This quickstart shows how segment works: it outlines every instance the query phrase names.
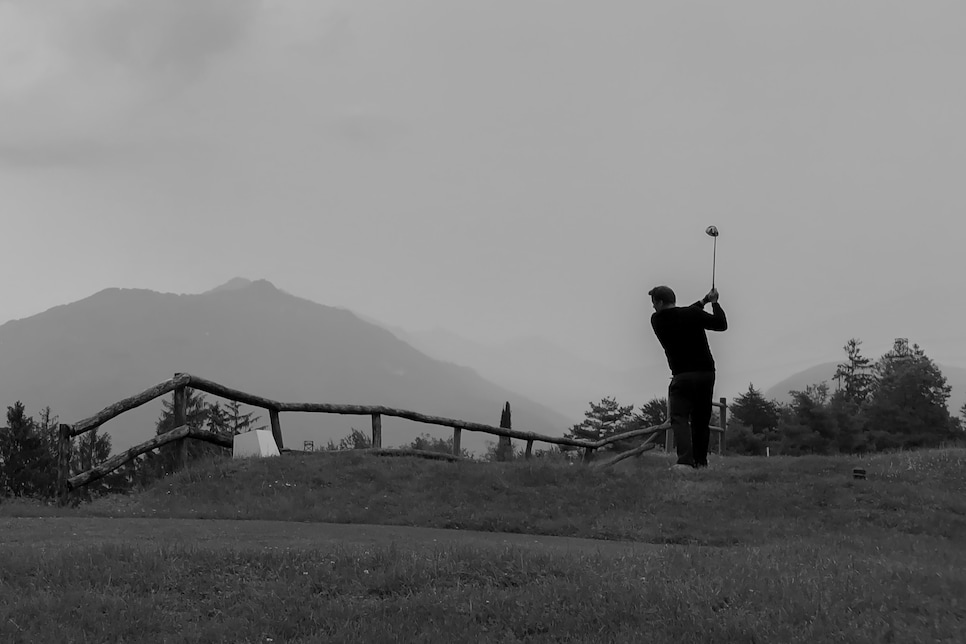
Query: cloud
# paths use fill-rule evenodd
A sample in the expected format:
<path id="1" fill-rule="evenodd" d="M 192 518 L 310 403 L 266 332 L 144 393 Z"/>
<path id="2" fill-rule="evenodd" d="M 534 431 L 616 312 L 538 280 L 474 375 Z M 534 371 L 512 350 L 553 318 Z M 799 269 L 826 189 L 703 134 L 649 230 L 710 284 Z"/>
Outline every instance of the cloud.
<path id="1" fill-rule="evenodd" d="M 126 72 L 179 81 L 191 78 L 200 72 L 211 57 L 231 48 L 245 33 L 257 4 L 252 0 L 166 0 L 162 2 L 132 2 L 128 0 L 103 1 L 99 3 L 106 8 L 101 18 L 76 35 L 75 42 L 78 48 L 111 64 L 120 65 Z"/>
<path id="2" fill-rule="evenodd" d="M 109 135 L 114 127 L 140 106 L 167 96 L 201 77 L 217 56 L 231 50 L 245 39 L 260 4 L 255 0 L 0 0 L 0 150 L 18 150 L 21 157 L 32 145 L 43 151 L 34 161 L 50 154 L 59 144 L 75 150 Z"/>

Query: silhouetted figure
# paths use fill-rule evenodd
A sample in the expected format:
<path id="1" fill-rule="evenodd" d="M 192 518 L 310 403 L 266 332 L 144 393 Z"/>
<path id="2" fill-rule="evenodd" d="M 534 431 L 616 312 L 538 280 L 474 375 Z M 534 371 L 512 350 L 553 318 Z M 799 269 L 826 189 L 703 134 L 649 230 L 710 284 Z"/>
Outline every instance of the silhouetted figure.
<path id="1" fill-rule="evenodd" d="M 677 462 L 673 469 L 684 471 L 707 466 L 715 370 L 715 363 L 709 347 L 706 331 L 726 331 L 727 319 L 718 301 L 719 293 L 714 288 L 701 300 L 687 307 L 676 307 L 676 297 L 672 289 L 666 286 L 658 286 L 649 291 L 654 311 L 650 320 L 655 333 L 665 351 L 672 376 L 668 392 L 669 414 L 677 450 Z M 703 310 L 706 303 L 712 303 L 712 314 Z"/>

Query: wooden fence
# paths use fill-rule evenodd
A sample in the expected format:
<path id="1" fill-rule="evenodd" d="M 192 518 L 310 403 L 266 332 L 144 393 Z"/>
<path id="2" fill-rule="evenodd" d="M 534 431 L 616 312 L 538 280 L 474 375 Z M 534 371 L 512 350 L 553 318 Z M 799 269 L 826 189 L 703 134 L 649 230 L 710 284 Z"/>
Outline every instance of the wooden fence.
<path id="1" fill-rule="evenodd" d="M 597 465 L 605 467 L 656 446 L 656 439 L 671 428 L 668 420 L 659 425 L 635 430 L 598 440 L 589 440 L 547 435 L 428 415 L 406 410 L 380 406 L 345 405 L 321 403 L 294 403 L 280 402 L 233 389 L 212 381 L 185 373 L 176 373 L 174 377 L 144 391 L 107 407 L 93 416 L 72 425 L 60 424 L 58 451 L 58 482 L 61 502 L 66 502 L 70 491 L 102 478 L 140 455 L 174 441 L 179 441 L 179 460 L 182 465 L 186 459 L 187 440 L 192 439 L 204 441 L 228 448 L 232 448 L 233 438 L 186 424 L 186 389 L 191 388 L 237 402 L 268 410 L 272 433 L 279 450 L 284 449 L 280 412 L 301 412 L 352 415 L 367 415 L 371 417 L 372 448 L 382 448 L 382 416 L 388 416 L 452 428 L 453 434 L 453 449 L 455 456 L 461 452 L 461 430 L 481 432 L 510 439 L 526 441 L 525 457 L 530 459 L 535 441 L 583 450 L 583 461 L 590 462 L 595 451 L 617 442 L 637 437 L 648 437 L 642 445 Z M 96 429 L 109 420 L 174 391 L 173 411 L 176 427 L 112 457 L 100 465 L 71 477 L 70 472 L 71 443 L 73 438 Z M 726 401 L 723 397 L 717 405 L 720 410 L 720 426 L 711 428 L 723 436 L 726 425 Z"/>

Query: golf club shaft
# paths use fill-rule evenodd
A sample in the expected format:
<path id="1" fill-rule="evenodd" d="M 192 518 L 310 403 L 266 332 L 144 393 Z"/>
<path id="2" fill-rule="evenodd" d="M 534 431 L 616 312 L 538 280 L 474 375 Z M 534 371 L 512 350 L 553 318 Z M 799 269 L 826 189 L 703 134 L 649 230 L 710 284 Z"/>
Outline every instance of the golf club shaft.
<path id="1" fill-rule="evenodd" d="M 717 237 L 714 237 L 713 248 L 713 261 L 712 284 L 712 289 L 716 288 L 715 287 L 715 278 L 716 256 L 716 245 Z"/>

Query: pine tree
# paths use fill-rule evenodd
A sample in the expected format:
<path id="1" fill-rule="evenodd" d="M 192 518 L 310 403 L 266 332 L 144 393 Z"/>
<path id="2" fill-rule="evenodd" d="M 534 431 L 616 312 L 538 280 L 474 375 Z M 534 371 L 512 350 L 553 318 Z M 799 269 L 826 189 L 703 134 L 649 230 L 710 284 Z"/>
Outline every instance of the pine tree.
<path id="1" fill-rule="evenodd" d="M 951 388 L 938 367 L 917 344 L 910 345 L 907 338 L 897 338 L 891 350 L 882 356 L 875 366 L 878 384 L 869 402 L 865 426 L 877 449 L 925 447 L 937 445 L 953 436 L 954 428 L 947 406 Z"/>
<path id="2" fill-rule="evenodd" d="M 210 431 L 217 434 L 231 436 L 232 434 L 229 430 L 228 419 L 228 415 L 225 409 L 221 406 L 220 402 L 217 401 L 208 407 L 207 420 L 206 428 Z"/>
<path id="3" fill-rule="evenodd" d="M 846 362 L 838 364 L 834 376 L 838 383 L 839 390 L 845 399 L 861 404 L 867 402 L 875 390 L 876 380 L 875 368 L 870 359 L 861 354 L 861 340 L 852 337 L 843 348 L 846 352 L 847 358 Z"/>
<path id="4" fill-rule="evenodd" d="M 231 400 L 226 403 L 224 407 L 226 430 L 232 436 L 252 430 L 262 430 L 266 429 L 266 425 L 257 425 L 260 417 L 254 415 L 254 412 L 241 413 L 241 405 L 238 401 Z"/>
<path id="5" fill-rule="evenodd" d="M 567 437 L 586 440 L 598 440 L 628 431 L 628 426 L 632 421 L 633 405 L 625 406 L 620 406 L 613 397 L 605 397 L 598 403 L 590 402 L 590 409 L 585 412 L 585 420 L 573 426 L 566 435 Z"/>
<path id="6" fill-rule="evenodd" d="M 190 426 L 201 428 L 205 427 L 208 416 L 208 407 L 204 394 L 190 388 L 185 388 L 185 422 Z M 162 401 L 163 411 L 156 424 L 156 433 L 160 435 L 177 428 L 174 412 L 174 394 L 170 399 Z"/>
<path id="7" fill-rule="evenodd" d="M 50 407 L 46 406 L 41 411 L 36 423 L 36 429 L 46 450 L 56 462 L 59 448 L 59 420 L 58 416 L 54 415 Z"/>
<path id="8" fill-rule="evenodd" d="M 99 429 L 95 428 L 78 437 L 72 462 L 76 469 L 75 473 L 84 472 L 103 463 L 110 457 L 112 445 L 111 437 L 109 433 L 100 434 Z"/>
<path id="9" fill-rule="evenodd" d="M 838 426 L 829 408 L 829 386 L 823 382 L 818 384 L 808 385 L 804 391 L 791 391 L 792 400 L 789 406 L 791 419 L 780 428 L 782 453 L 791 455 L 801 453 L 828 454 L 835 451 L 838 437 Z"/>
<path id="10" fill-rule="evenodd" d="M 19 401 L 7 408 L 7 427 L 0 429 L 0 494 L 10 494 L 16 496 L 48 495 L 53 493 L 56 480 L 55 460 L 49 452 L 36 428 L 35 419 L 26 415 L 24 405 Z"/>
<path id="11" fill-rule="evenodd" d="M 95 428 L 78 437 L 74 447 L 71 462 L 73 474 L 77 474 L 86 471 L 101 464 L 109 458 L 112 447 L 110 433 L 99 433 L 99 429 Z M 89 500 L 93 495 L 105 492 L 112 487 L 112 483 L 116 485 L 119 476 L 113 473 L 106 478 L 102 478 L 85 486 L 81 494 Z"/>
<path id="12" fill-rule="evenodd" d="M 748 391 L 735 397 L 729 408 L 734 418 L 747 427 L 751 429 L 753 434 L 761 434 L 774 429 L 778 426 L 781 416 L 778 404 L 765 398 L 759 389 L 754 388 L 753 384 L 749 383 Z"/>
<path id="13" fill-rule="evenodd" d="M 185 410 L 185 421 L 188 426 L 199 428 L 204 428 L 207 424 L 209 407 L 206 402 L 204 394 L 190 388 L 186 388 L 184 400 Z M 158 476 L 175 471 L 175 465 L 178 461 L 178 441 L 162 445 L 159 449 L 159 458 L 149 460 L 145 458 L 145 466 L 150 462 L 154 467 L 153 475 Z M 170 399 L 162 401 L 162 413 L 156 424 L 156 431 L 158 435 L 168 432 L 179 427 L 174 412 L 175 403 L 173 393 Z M 189 460 L 211 452 L 208 445 L 189 439 L 187 445 L 187 456 Z"/>
<path id="14" fill-rule="evenodd" d="M 654 397 L 644 404 L 640 409 L 633 417 L 634 425 L 637 425 L 630 429 L 645 428 L 663 424 L 668 417 L 667 408 L 668 403 L 666 397 Z"/>
<path id="15" fill-rule="evenodd" d="M 622 418 L 616 424 L 613 432 L 607 431 L 606 435 L 612 435 L 616 433 L 622 433 L 657 426 L 663 424 L 667 418 L 667 399 L 655 397 L 651 399 L 642 406 L 638 412 L 633 413 L 633 405 L 625 408 L 628 412 L 623 415 L 619 406 L 615 413 Z M 612 449 L 619 452 L 631 449 L 638 446 L 649 437 L 641 436 L 612 443 Z"/>
<path id="16" fill-rule="evenodd" d="M 839 453 L 863 453 L 874 449 L 874 444 L 869 442 L 869 437 L 863 429 L 868 406 L 867 402 L 859 402 L 848 397 L 843 390 L 839 390 L 830 397 L 828 408 L 829 413 L 837 426 L 836 448 Z"/>

